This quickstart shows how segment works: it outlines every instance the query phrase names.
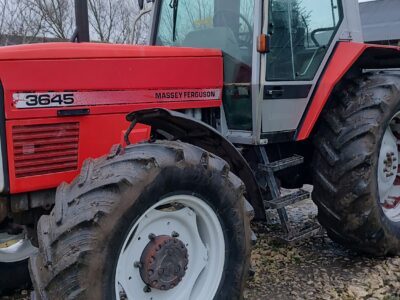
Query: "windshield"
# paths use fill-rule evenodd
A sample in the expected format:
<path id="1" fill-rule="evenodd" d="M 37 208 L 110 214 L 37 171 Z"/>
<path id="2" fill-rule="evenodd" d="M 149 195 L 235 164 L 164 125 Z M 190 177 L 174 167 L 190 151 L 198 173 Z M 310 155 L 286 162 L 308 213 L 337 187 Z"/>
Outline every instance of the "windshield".
<path id="1" fill-rule="evenodd" d="M 157 45 L 181 47 L 208 48 L 215 48 L 223 50 L 224 60 L 224 99 L 223 103 L 227 124 L 230 129 L 243 130 L 252 130 L 252 99 L 251 88 L 254 21 L 255 17 L 255 0 L 162 0 L 161 4 L 156 41 Z"/>
<path id="2" fill-rule="evenodd" d="M 218 48 L 222 50 L 227 54 L 244 63 L 251 65 L 252 50 L 253 42 L 253 28 L 254 0 L 162 0 L 159 22 L 156 40 L 156 45 L 170 46 L 204 48 Z"/>

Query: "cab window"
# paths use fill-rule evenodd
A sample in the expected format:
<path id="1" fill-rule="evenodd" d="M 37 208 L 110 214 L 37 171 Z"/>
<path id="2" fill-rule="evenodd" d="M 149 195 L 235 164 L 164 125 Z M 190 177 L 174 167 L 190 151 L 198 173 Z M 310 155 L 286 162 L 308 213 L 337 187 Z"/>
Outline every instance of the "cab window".
<path id="1" fill-rule="evenodd" d="M 341 21 L 341 4 L 339 0 L 269 0 L 269 11 L 268 32 L 271 36 L 270 52 L 267 56 L 267 81 L 275 81 L 312 80 L 315 76 L 324 58 L 338 28 Z"/>
<path id="2" fill-rule="evenodd" d="M 156 41 L 156 45 L 183 47 L 206 48 L 216 48 L 222 50 L 224 58 L 224 80 L 225 84 L 223 104 L 229 129 L 244 130 L 252 130 L 252 104 L 251 93 L 253 46 L 254 14 L 255 0 L 162 0 Z"/>
<path id="3" fill-rule="evenodd" d="M 159 22 L 156 40 L 157 45 L 169 46 L 203 48 L 214 48 L 221 49 L 226 57 L 226 62 L 229 66 L 225 73 L 225 82 L 231 83 L 240 82 L 251 82 L 251 68 L 253 44 L 253 28 L 254 0 L 182 0 L 176 1 L 164 0 L 162 2 Z"/>

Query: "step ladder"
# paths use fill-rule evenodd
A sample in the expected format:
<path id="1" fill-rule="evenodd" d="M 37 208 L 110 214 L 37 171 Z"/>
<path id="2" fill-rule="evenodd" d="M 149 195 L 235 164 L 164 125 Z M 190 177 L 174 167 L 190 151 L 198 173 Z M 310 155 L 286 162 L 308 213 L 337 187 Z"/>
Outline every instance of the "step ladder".
<path id="1" fill-rule="evenodd" d="M 304 157 L 297 155 L 274 162 L 270 162 L 268 156 L 264 147 L 259 147 L 262 163 L 259 167 L 265 177 L 266 184 L 265 189 L 270 191 L 271 199 L 265 200 L 264 205 L 265 209 L 273 209 L 277 210 L 284 235 L 278 238 L 285 243 L 293 244 L 316 235 L 321 232 L 321 226 L 317 223 L 305 227 L 299 230 L 293 228 L 290 223 L 287 212 L 286 207 L 305 200 L 309 199 L 311 196 L 310 192 L 300 189 L 288 195 L 282 195 L 276 178 L 275 173 L 304 163 Z"/>

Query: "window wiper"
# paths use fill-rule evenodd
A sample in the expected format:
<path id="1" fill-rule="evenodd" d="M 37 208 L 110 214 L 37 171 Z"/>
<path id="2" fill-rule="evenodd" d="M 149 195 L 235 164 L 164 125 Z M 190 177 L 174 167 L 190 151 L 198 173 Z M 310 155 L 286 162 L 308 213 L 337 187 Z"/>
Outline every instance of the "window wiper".
<path id="1" fill-rule="evenodd" d="M 173 10 L 173 42 L 177 41 L 176 40 L 176 34 L 177 16 L 178 10 L 179 0 L 171 0 L 170 4 L 169 5 Z"/>

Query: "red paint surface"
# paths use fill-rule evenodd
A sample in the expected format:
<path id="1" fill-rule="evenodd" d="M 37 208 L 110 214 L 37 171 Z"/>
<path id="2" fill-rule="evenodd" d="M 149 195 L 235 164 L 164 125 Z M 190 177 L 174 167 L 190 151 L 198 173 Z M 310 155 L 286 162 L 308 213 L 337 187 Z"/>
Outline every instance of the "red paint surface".
<path id="1" fill-rule="evenodd" d="M 384 208 L 387 209 L 394 209 L 398 206 L 400 205 L 400 197 L 389 197 L 390 200 L 393 200 L 391 201 L 386 201 L 383 205 Z"/>
<path id="2" fill-rule="evenodd" d="M 26 92 L 30 91 L 41 92 L 54 91 L 58 92 L 71 91 L 123 91 L 159 89 L 194 89 L 217 88 L 222 89 L 223 76 L 222 57 L 175 57 L 169 58 L 160 58 L 105 59 L 69 60 L 31 61 L 12 61 L 0 62 L 0 76 L 5 92 L 6 105 L 5 109 L 7 119 L 15 119 L 51 117 L 57 116 L 57 109 L 38 109 L 34 111 L 17 109 L 13 105 L 12 94 L 18 92 Z M 143 103 L 139 100 L 135 103 L 127 105 L 100 105 L 89 107 L 92 114 L 120 113 L 154 107 L 160 107 L 172 109 L 194 108 L 220 106 L 221 99 L 214 101 L 169 102 L 160 104 L 156 100 L 152 103 Z"/>
<path id="3" fill-rule="evenodd" d="M 132 111 L 151 108 L 184 109 L 214 107 L 219 107 L 222 103 L 220 97 L 216 100 L 192 99 L 188 101 L 152 101 L 140 99 L 130 101 L 126 104 L 101 99 L 100 105 L 75 106 L 74 108 L 90 108 L 90 116 L 61 118 L 57 117 L 57 111 L 62 108 L 17 109 L 13 103 L 13 94 L 28 92 L 64 92 L 77 91 L 81 92 L 102 91 L 108 92 L 116 91 L 131 92 L 149 90 L 182 90 L 219 89 L 222 96 L 223 76 L 223 63 L 221 51 L 211 50 L 176 48 L 115 45 L 62 43 L 60 44 L 30 45 L 0 48 L 0 79 L 4 89 L 10 185 L 11 194 L 56 187 L 63 181 L 71 181 L 78 173 L 84 160 L 90 157 L 94 158 L 107 154 L 114 144 L 123 143 L 123 135 L 129 124 L 125 120 L 126 114 Z M 79 140 L 78 169 L 73 171 L 20 178 L 16 178 L 14 150 L 12 131 L 13 126 L 56 123 L 67 123 L 78 122 L 80 127 Z M 132 142 L 149 139 L 149 128 L 140 125 L 132 134 Z"/>
<path id="4" fill-rule="evenodd" d="M 7 145 L 9 160 L 9 174 L 11 179 L 11 192 L 14 193 L 26 192 L 35 190 L 51 188 L 58 186 L 62 181 L 71 181 L 77 176 L 82 165 L 85 159 L 89 158 L 96 158 L 104 155 L 110 152 L 112 145 L 123 143 L 123 134 L 129 124 L 125 119 L 125 114 L 108 114 L 110 115 L 87 116 L 79 118 L 52 118 L 28 120 L 11 120 L 6 123 L 7 135 Z M 80 127 L 78 149 L 78 168 L 73 171 L 21 178 L 17 178 L 15 173 L 14 150 L 14 146 L 12 136 L 12 127 L 17 125 L 52 124 L 60 123 L 60 121 L 64 123 L 73 122 L 80 122 Z M 131 135 L 131 142 L 136 143 L 145 140 L 149 138 L 150 129 L 143 125 L 138 125 Z"/>
<path id="5" fill-rule="evenodd" d="M 340 42 L 337 47 L 321 80 L 312 100 L 312 103 L 308 111 L 298 135 L 297 140 L 299 141 L 307 139 L 311 133 L 321 113 L 333 90 L 336 85 L 364 52 L 368 48 L 374 47 L 385 48 L 390 48 L 400 50 L 400 47 L 395 47 L 347 42 Z"/>
<path id="6" fill-rule="evenodd" d="M 118 45 L 112 44 L 90 43 L 48 43 L 44 44 L 37 44 L 27 45 L 9 46 L 0 48 L 0 60 L 37 60 L 60 59 L 75 59 L 112 58 L 144 58 L 167 57 L 200 57 L 221 56 L 221 51 L 217 50 L 207 49 L 178 48 L 155 46 L 150 47 L 146 46 Z"/>

